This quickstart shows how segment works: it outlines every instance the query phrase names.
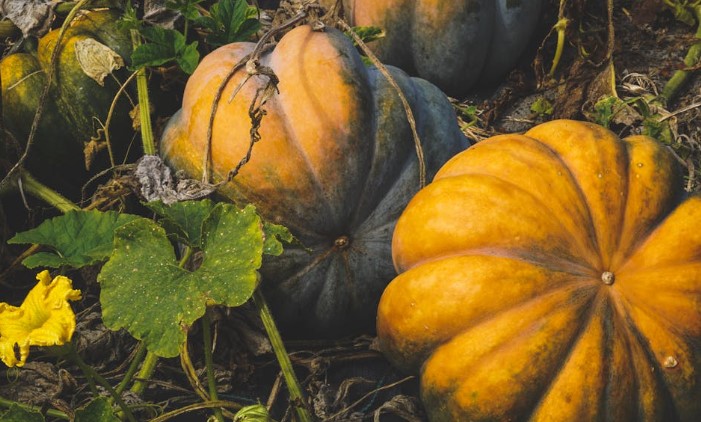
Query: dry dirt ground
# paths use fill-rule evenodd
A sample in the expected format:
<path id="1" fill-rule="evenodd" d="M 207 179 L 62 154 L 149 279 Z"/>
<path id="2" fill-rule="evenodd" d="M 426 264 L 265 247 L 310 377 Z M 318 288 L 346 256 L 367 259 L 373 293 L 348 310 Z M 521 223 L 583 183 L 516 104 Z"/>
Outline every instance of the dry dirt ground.
<path id="1" fill-rule="evenodd" d="M 610 17 L 605 0 L 567 0 L 564 15 L 569 19 L 563 55 L 553 75 L 549 77 L 557 36 L 550 30 L 558 19 L 558 1 L 549 0 L 535 39 L 518 66 L 500 85 L 455 102 L 465 132 L 475 142 L 497 133 L 522 131 L 539 122 L 556 118 L 609 119 L 613 130 L 623 135 L 642 132 L 657 120 L 664 125 L 666 141 L 689 173 L 684 185 L 690 192 L 699 189 L 698 170 L 701 165 L 701 129 L 697 123 L 701 109 L 701 84 L 698 77 L 692 77 L 675 98 L 663 107 L 648 100 L 661 90 L 674 72 L 684 67 L 683 58 L 695 41 L 695 27 L 679 22 L 660 0 L 615 0 Z M 425 417 L 418 396 L 418 380 L 413 374 L 402 374 L 393 369 L 375 349 L 374 337 L 369 336 L 335 342 L 288 341 L 287 346 L 314 411 L 320 420 L 337 421 L 373 420 L 424 421 Z M 246 307 L 234 311 L 221 309 L 212 310 L 212 320 L 217 321 L 215 363 L 221 398 L 245 404 L 260 402 L 270 405 L 275 420 L 292 420 L 284 385 L 264 334 L 252 311 Z M 31 359 L 22 371 L 0 369 L 0 397 L 43 405 L 75 407 L 89 394 L 78 370 L 33 350 Z M 110 381 L 118 383 L 136 343 L 128 336 L 108 331 L 102 326 L 97 302 L 96 269 L 90 269 L 77 275 L 84 298 L 78 319 L 77 342 L 80 353 Z M 172 409 L 199 402 L 181 371 L 179 360 L 161 360 L 143 399 L 167 409 Z M 26 222 L 41 221 L 43 209 L 35 204 Z M 3 249 L 3 266 L 16 256 L 17 249 Z M 203 368 L 202 357 L 192 351 L 195 368 Z M 601 99 L 615 94 L 621 102 L 601 103 Z M 200 336 L 196 329 L 191 335 L 192 344 L 199 344 Z M 32 276 L 14 273 L 15 279 L 32 281 Z M 204 420 L 208 414 L 204 413 L 181 420 Z M 20 292 L 29 285 L 20 283 L 12 286 Z M 136 403 L 143 400 L 132 396 L 128 401 Z"/>

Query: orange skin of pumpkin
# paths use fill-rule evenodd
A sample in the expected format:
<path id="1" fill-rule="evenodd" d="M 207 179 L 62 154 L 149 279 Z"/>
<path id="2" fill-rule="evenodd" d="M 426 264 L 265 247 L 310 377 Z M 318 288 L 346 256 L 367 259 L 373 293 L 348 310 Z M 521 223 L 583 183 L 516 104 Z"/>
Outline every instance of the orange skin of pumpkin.
<path id="1" fill-rule="evenodd" d="M 393 259 L 400 275 L 391 282 L 381 298 L 378 314 L 378 334 L 382 350 L 394 364 L 408 370 L 421 370 L 421 395 L 432 420 L 626 421 L 645 420 L 701 420 L 701 229 L 701 197 L 682 198 L 682 178 L 670 153 L 650 138 L 635 135 L 621 140 L 615 134 L 594 124 L 563 120 L 538 125 L 522 135 L 500 135 L 481 142 L 447 162 L 432 182 L 412 199 L 397 223 L 393 239 Z"/>
<path id="2" fill-rule="evenodd" d="M 419 189 L 417 152 L 397 93 L 375 69 L 365 66 L 350 40 L 337 30 L 316 32 L 303 25 L 285 34 L 272 52 L 261 55 L 260 64 L 273 69 L 279 80 L 279 91 L 267 101 L 259 132 L 261 139 L 253 147 L 251 159 L 231 182 L 221 186 L 217 193 L 237 203 L 253 203 L 266 219 L 287 226 L 307 250 L 297 245 L 286 245 L 283 256 L 264 260 L 262 286 L 286 337 L 335 337 L 374 331 L 377 302 L 387 283 L 395 276 L 390 248 L 393 225 L 408 201 Z M 171 166 L 198 180 L 202 174 L 207 130 L 215 92 L 231 68 L 254 49 L 254 43 L 234 43 L 216 50 L 204 58 L 186 86 L 182 108 L 169 122 L 161 140 L 161 153 Z M 425 81 L 408 77 L 403 71 L 389 67 L 411 105 L 423 145 L 428 179 L 452 156 L 469 145 L 460 131 L 452 107 L 442 92 Z M 263 88 L 268 78 L 256 75 L 246 82 L 230 102 L 230 96 L 247 75 L 242 69 L 229 82 L 219 103 L 213 127 L 211 150 L 211 178 L 218 183 L 245 157 L 250 144 L 250 106 L 257 90 Z"/>

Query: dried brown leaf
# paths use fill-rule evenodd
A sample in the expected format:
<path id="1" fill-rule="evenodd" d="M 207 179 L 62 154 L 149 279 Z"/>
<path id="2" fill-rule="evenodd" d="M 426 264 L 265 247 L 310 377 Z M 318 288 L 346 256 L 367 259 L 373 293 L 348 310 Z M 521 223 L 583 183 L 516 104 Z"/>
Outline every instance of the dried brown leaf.
<path id="1" fill-rule="evenodd" d="M 100 86 L 104 86 L 104 79 L 114 71 L 124 66 L 124 61 L 122 57 L 109 47 L 92 38 L 86 38 L 76 42 L 75 46 L 76 58 L 84 73 L 88 76 L 96 81 Z"/>

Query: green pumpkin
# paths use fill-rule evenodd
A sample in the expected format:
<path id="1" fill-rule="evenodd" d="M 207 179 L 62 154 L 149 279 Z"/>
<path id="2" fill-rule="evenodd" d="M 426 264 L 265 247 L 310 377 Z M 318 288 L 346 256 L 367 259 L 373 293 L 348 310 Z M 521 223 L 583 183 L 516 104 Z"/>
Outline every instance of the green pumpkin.
<path id="1" fill-rule="evenodd" d="M 353 25 L 381 27 L 385 32 L 385 37 L 369 45 L 383 62 L 394 65 L 430 81 L 450 95 L 462 97 L 478 84 L 495 83 L 514 66 L 530 40 L 540 17 L 542 0 L 343 0 L 346 17 Z"/>
<path id="2" fill-rule="evenodd" d="M 115 79 L 125 82 L 128 71 L 123 68 L 105 77 L 102 85 L 86 73 L 78 60 L 76 48 L 80 49 L 86 45 L 104 45 L 114 51 L 126 64 L 131 53 L 131 41 L 128 31 L 119 29 L 117 23 L 120 15 L 117 11 L 104 9 L 81 14 L 74 19 L 64 34 L 52 83 L 37 130 L 27 166 L 34 174 L 53 185 L 68 184 L 79 184 L 85 181 L 88 175 L 85 164 L 84 147 L 92 139 L 99 139 L 101 130 L 107 119 L 108 112 L 120 85 Z M 2 90 L 2 116 L 4 125 L 19 146 L 24 148 L 46 83 L 54 48 L 60 31 L 56 28 L 40 38 L 36 50 L 8 55 L 0 63 L 0 74 Z M 110 141 L 115 151 L 123 151 L 130 140 L 133 129 L 128 113 L 132 107 L 126 96 L 120 96 L 110 126 Z M 95 59 L 99 55 L 88 52 L 88 59 Z M 133 99 L 135 93 L 128 91 Z"/>

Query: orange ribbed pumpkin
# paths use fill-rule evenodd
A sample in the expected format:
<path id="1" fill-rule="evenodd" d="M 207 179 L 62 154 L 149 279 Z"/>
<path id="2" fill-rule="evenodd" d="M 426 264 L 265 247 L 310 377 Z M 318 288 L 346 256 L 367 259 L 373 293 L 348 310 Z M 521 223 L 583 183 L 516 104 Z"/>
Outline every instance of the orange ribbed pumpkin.
<path id="1" fill-rule="evenodd" d="M 448 161 L 437 174 L 434 181 L 413 198 L 398 221 L 393 238 L 393 258 L 400 275 L 390 283 L 379 304 L 378 333 L 382 350 L 397 366 L 421 371 L 421 395 L 432 421 L 515 420 L 544 421 L 701 421 L 701 197 L 684 198 L 680 188 L 683 182 L 672 154 L 654 140 L 640 135 L 622 139 L 598 125 L 562 119 L 540 125 L 521 135 L 500 135 L 484 141 Z"/>

